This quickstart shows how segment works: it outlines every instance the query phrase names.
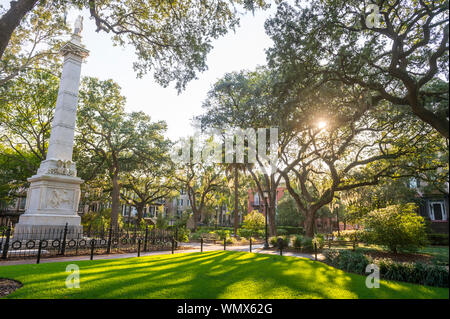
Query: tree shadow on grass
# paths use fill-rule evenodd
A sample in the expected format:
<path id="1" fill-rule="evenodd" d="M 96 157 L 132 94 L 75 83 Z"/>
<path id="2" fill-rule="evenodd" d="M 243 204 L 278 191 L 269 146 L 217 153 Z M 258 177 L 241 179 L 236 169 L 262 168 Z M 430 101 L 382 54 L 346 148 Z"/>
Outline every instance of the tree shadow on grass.
<path id="1" fill-rule="evenodd" d="M 65 289 L 65 268 L 68 262 L 41 268 L 42 272 L 30 279 L 26 273 L 20 276 L 25 285 L 10 297 L 53 298 L 216 298 L 417 298 L 424 292 L 424 297 L 433 298 L 441 296 L 432 289 L 425 289 L 421 286 L 402 283 L 382 282 L 382 289 L 366 289 L 364 276 L 350 274 L 321 263 L 299 258 L 241 252 L 221 251 L 209 251 L 211 252 L 152 256 L 136 258 L 109 260 L 98 260 L 94 263 L 88 261 L 74 262 L 80 266 L 80 289 Z"/>

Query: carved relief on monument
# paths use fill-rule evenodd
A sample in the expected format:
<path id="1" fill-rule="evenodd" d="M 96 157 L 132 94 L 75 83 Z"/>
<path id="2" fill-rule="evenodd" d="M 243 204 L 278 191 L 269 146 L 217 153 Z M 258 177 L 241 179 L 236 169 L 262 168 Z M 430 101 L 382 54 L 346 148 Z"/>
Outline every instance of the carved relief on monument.
<path id="1" fill-rule="evenodd" d="M 57 166 L 56 168 L 52 168 L 48 169 L 48 173 L 50 174 L 61 175 L 71 176 L 75 176 L 75 171 L 72 170 L 71 167 L 73 163 L 69 160 L 66 161 L 58 160 L 56 164 Z"/>
<path id="2" fill-rule="evenodd" d="M 47 208 L 62 209 L 73 209 L 74 203 L 74 190 L 70 190 L 54 188 L 48 188 L 47 191 Z"/>

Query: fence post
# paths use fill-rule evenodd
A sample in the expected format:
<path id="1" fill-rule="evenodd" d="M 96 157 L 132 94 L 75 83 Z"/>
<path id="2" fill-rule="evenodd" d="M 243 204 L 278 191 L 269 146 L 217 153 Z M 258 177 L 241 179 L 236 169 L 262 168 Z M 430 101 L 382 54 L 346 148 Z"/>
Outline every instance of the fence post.
<path id="1" fill-rule="evenodd" d="M 112 236 L 112 223 L 109 228 L 108 240 L 107 247 L 107 254 L 110 254 L 111 250 Z"/>
<path id="2" fill-rule="evenodd" d="M 38 252 L 36 264 L 39 264 L 40 262 L 41 255 L 42 245 L 42 240 L 39 240 Z"/>
<path id="3" fill-rule="evenodd" d="M 317 244 L 315 241 L 314 246 L 315 260 L 316 262 L 317 260 Z"/>
<path id="4" fill-rule="evenodd" d="M 250 237 L 249 244 L 250 244 L 249 248 L 249 252 L 252 252 L 252 237 Z"/>
<path id="5" fill-rule="evenodd" d="M 141 245 L 141 240 L 139 237 L 138 242 L 138 252 L 137 256 L 140 257 Z"/>
<path id="6" fill-rule="evenodd" d="M 63 239 L 61 250 L 61 255 L 64 255 L 65 254 L 66 242 L 68 228 L 68 224 L 67 222 L 64 228 Z"/>
<path id="7" fill-rule="evenodd" d="M 9 249 L 9 245 L 11 232 L 11 226 L 8 226 L 6 233 L 6 238 L 5 243 L 2 249 L 2 259 L 6 259 L 7 258 L 7 254 Z"/>
<path id="8" fill-rule="evenodd" d="M 176 225 L 175 232 L 175 239 L 176 237 L 175 246 L 177 249 L 178 245 L 178 225 Z"/>
<path id="9" fill-rule="evenodd" d="M 201 240 L 201 252 L 203 252 L 203 238 L 202 236 L 200 242 Z"/>
<path id="10" fill-rule="evenodd" d="M 148 233 L 148 225 L 146 225 L 145 235 L 144 244 L 144 252 L 148 251 L 147 250 Z"/>
<path id="11" fill-rule="evenodd" d="M 175 237 L 172 236 L 172 249 L 171 250 L 172 254 L 174 254 L 175 244 Z"/>
<path id="12" fill-rule="evenodd" d="M 224 250 L 226 250 L 226 237 L 225 235 L 224 242 Z"/>
<path id="13" fill-rule="evenodd" d="M 95 244 L 95 239 L 91 239 L 91 249 L 90 256 L 90 260 L 94 260 L 93 259 Z"/>

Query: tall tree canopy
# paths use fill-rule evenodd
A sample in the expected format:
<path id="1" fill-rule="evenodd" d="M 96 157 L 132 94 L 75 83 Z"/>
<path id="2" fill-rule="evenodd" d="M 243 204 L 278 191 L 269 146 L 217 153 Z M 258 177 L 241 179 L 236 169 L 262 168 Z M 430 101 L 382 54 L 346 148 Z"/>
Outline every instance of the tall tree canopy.
<path id="1" fill-rule="evenodd" d="M 197 72 L 205 71 L 207 67 L 205 63 L 207 53 L 212 49 L 211 40 L 223 35 L 230 29 L 234 29 L 239 22 L 238 13 L 238 7 L 250 10 L 267 7 L 263 0 L 233 0 L 229 1 L 221 0 L 188 0 L 184 1 L 166 0 L 151 1 L 119 0 L 12 0 L 9 10 L 4 9 L 0 18 L 0 57 L 3 61 L 4 55 L 9 46 L 17 46 L 16 42 L 22 29 L 34 29 L 25 27 L 30 16 L 34 15 L 43 8 L 50 6 L 52 14 L 43 20 L 43 24 L 50 26 L 63 20 L 64 14 L 66 8 L 76 7 L 80 9 L 88 9 L 95 22 L 97 32 L 105 32 L 111 34 L 113 43 L 119 45 L 131 44 L 135 49 L 137 60 L 133 66 L 139 76 L 151 70 L 157 82 L 164 86 L 175 80 L 178 91 L 184 89 L 187 82 L 195 78 Z"/>
<path id="2" fill-rule="evenodd" d="M 27 179 L 36 173 L 40 163 L 46 156 L 51 127 L 58 90 L 59 81 L 57 77 L 49 73 L 38 70 L 30 70 L 11 80 L 5 85 L 0 87 L 0 156 L 1 178 L 0 185 L 6 194 L 28 185 Z"/>
<path id="3" fill-rule="evenodd" d="M 398 106 L 408 106 L 411 112 L 434 128 L 444 137 L 449 138 L 448 102 L 449 34 L 448 0 L 433 1 L 405 0 L 388 1 L 384 0 L 373 1 L 380 13 L 376 18 L 377 22 L 373 20 L 374 10 L 370 11 L 362 0 L 316 0 L 307 2 L 298 1 L 294 7 L 283 2 L 278 8 L 276 16 L 266 22 L 266 31 L 275 43 L 268 51 L 269 64 L 282 74 L 288 86 L 299 81 L 308 82 L 312 85 L 330 81 L 340 81 L 347 85 L 356 85 L 366 90 L 366 95 L 373 106 L 383 100 Z"/>
<path id="4" fill-rule="evenodd" d="M 142 112 L 125 113 L 124 108 L 125 99 L 120 93 L 120 88 L 113 80 L 101 81 L 95 78 L 85 78 L 82 83 L 82 88 L 80 92 L 80 101 L 78 113 L 77 130 L 75 138 L 76 142 L 77 166 L 82 169 L 79 174 L 81 178 L 88 180 L 100 173 L 105 172 L 109 176 L 112 186 L 112 203 L 111 222 L 113 227 L 117 227 L 120 204 L 120 191 L 121 185 L 120 178 L 124 173 L 132 171 L 144 163 L 151 162 L 160 155 L 161 146 L 166 144 L 161 134 L 166 130 L 166 124 L 162 122 L 151 122 L 150 117 Z"/>

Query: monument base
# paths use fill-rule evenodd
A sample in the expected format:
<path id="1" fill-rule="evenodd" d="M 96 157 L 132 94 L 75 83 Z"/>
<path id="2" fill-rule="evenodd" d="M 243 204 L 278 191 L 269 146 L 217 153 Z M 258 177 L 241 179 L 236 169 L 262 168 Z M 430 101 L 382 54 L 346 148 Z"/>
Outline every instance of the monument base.
<path id="1" fill-rule="evenodd" d="M 83 181 L 79 177 L 53 174 L 41 174 L 29 178 L 30 184 L 27 195 L 26 212 L 20 216 L 19 221 L 15 226 L 13 240 L 36 239 L 61 239 L 64 233 L 64 229 L 67 225 L 66 239 L 80 238 L 82 234 L 81 218 L 77 213 L 80 194 L 80 185 Z"/>

